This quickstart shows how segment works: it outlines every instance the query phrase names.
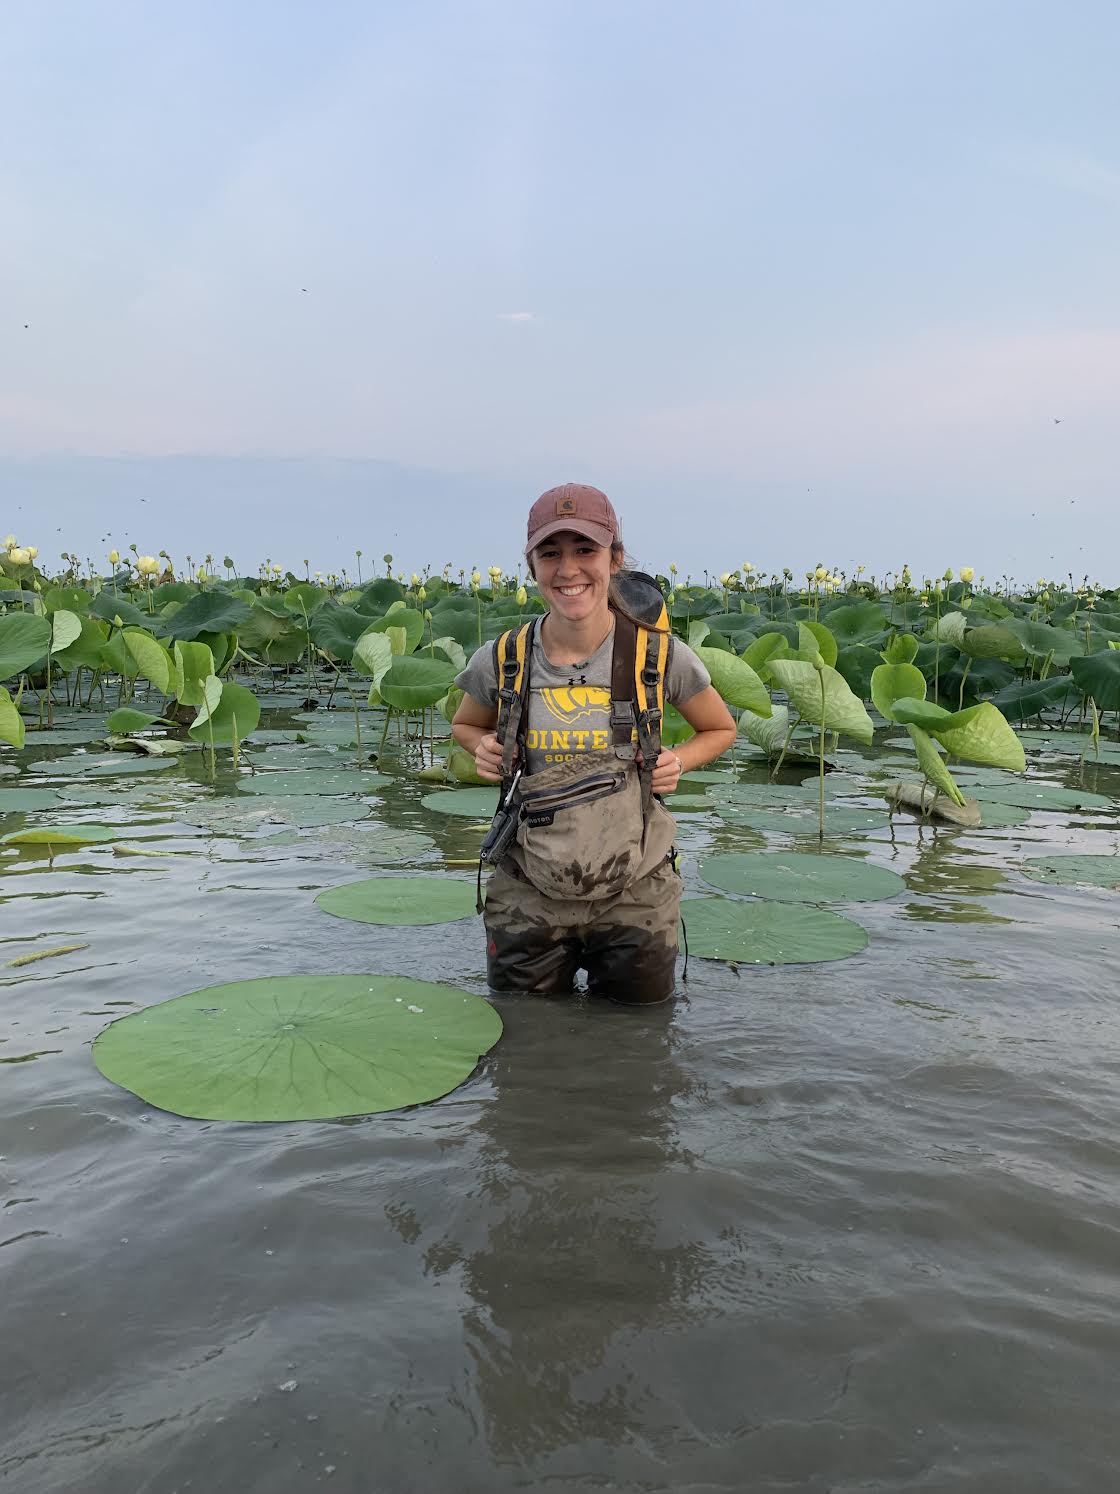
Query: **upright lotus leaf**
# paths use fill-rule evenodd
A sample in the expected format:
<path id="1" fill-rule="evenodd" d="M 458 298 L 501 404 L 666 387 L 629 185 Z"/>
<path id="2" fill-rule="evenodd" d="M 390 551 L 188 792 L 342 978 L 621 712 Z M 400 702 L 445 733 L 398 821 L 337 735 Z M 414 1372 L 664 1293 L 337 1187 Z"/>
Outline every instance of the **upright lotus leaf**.
<path id="1" fill-rule="evenodd" d="M 0 685 L 0 740 L 8 743 L 18 749 L 23 747 L 25 736 L 25 724 L 7 689 Z"/>
<path id="2" fill-rule="evenodd" d="M 354 644 L 352 663 L 355 669 L 371 677 L 376 684 L 391 664 L 392 658 L 391 644 L 386 632 L 368 629 Z"/>
<path id="3" fill-rule="evenodd" d="M 690 648 L 694 650 L 701 647 L 712 631 L 710 624 L 702 619 L 693 619 L 688 626 L 687 641 Z"/>
<path id="4" fill-rule="evenodd" d="M 778 684 L 785 690 L 791 703 L 802 718 L 833 731 L 847 733 L 868 744 L 873 741 L 873 725 L 863 705 L 855 696 L 842 676 L 834 669 L 824 664 L 819 670 L 810 663 L 789 659 L 772 661 L 770 667 Z"/>
<path id="5" fill-rule="evenodd" d="M 966 613 L 959 611 L 944 612 L 939 618 L 932 618 L 926 631 L 929 637 L 935 639 L 943 644 L 958 646 L 965 633 L 967 622 Z"/>
<path id="6" fill-rule="evenodd" d="M 997 692 L 992 702 L 1011 720 L 1025 721 L 1053 708 L 1062 708 L 1076 703 L 1081 693 L 1071 673 L 1049 676 L 1044 680 L 1016 681 Z"/>
<path id="7" fill-rule="evenodd" d="M 125 706 L 114 711 L 106 718 L 105 727 L 111 733 L 128 733 L 144 730 L 154 724 L 160 719 L 158 715 L 141 711 L 134 708 Z"/>
<path id="8" fill-rule="evenodd" d="M 51 651 L 55 656 L 80 637 L 82 630 L 82 619 L 72 611 L 58 608 L 51 616 L 52 630 Z"/>
<path id="9" fill-rule="evenodd" d="M 422 612 L 399 606 L 371 624 L 367 623 L 366 631 L 384 632 L 392 628 L 404 629 L 406 637 L 406 645 L 402 652 L 409 654 L 415 651 L 423 639 L 425 628 Z"/>
<path id="10" fill-rule="evenodd" d="M 865 600 L 858 603 L 837 607 L 827 612 L 827 626 L 840 647 L 872 643 L 882 634 L 887 624 L 887 613 L 883 603 Z"/>
<path id="11" fill-rule="evenodd" d="M 926 681 L 920 670 L 910 663 L 883 663 L 872 672 L 870 687 L 871 699 L 879 713 L 888 721 L 896 721 L 893 709 L 895 701 L 913 699 L 924 701 L 927 689 Z"/>
<path id="12" fill-rule="evenodd" d="M 887 664 L 911 664 L 918 653 L 919 641 L 912 633 L 901 633 L 891 639 L 882 652 L 881 656 Z"/>
<path id="13" fill-rule="evenodd" d="M 389 640 L 392 654 L 396 656 L 405 656 L 408 652 L 408 637 L 407 630 L 402 627 L 390 627 L 384 631 Z"/>
<path id="14" fill-rule="evenodd" d="M 453 685 L 437 703 L 437 708 L 442 716 L 449 724 L 453 722 L 456 713 L 464 697 L 465 692 L 458 686 Z"/>
<path id="15" fill-rule="evenodd" d="M 739 655 L 759 676 L 765 682 L 769 682 L 768 662 L 771 658 L 789 655 L 789 641 L 780 633 L 769 631 L 758 637 Z"/>
<path id="16" fill-rule="evenodd" d="M 89 613 L 91 617 L 96 617 L 118 626 L 129 626 L 146 627 L 151 620 L 150 615 L 140 609 L 117 591 L 108 588 L 102 590 L 90 604 Z"/>
<path id="17" fill-rule="evenodd" d="M 1050 658 L 1056 666 L 1063 668 L 1071 663 L 1072 659 L 1085 655 L 1084 640 L 1078 633 L 1058 628 L 1046 623 L 1026 618 L 1015 618 L 1002 625 L 1019 640 L 1022 652 L 1033 658 L 1042 659 Z"/>
<path id="18" fill-rule="evenodd" d="M 714 687 L 726 703 L 734 707 L 748 709 L 763 717 L 770 715 L 771 704 L 768 691 L 756 672 L 744 660 L 733 653 L 703 646 L 694 650 L 709 672 Z"/>
<path id="19" fill-rule="evenodd" d="M 665 748 L 675 747 L 695 735 L 695 730 L 676 707 L 666 701 L 662 723 L 662 743 Z"/>
<path id="20" fill-rule="evenodd" d="M 235 655 L 237 646 L 237 638 L 236 634 L 219 633 L 199 633 L 195 641 L 209 647 L 214 659 L 214 672 L 220 677 L 225 674 Z"/>
<path id="21" fill-rule="evenodd" d="M 465 649 L 456 639 L 449 635 L 433 639 L 431 648 L 440 651 L 455 667 L 458 672 L 466 668 L 467 660 Z"/>
<path id="22" fill-rule="evenodd" d="M 333 602 L 327 602 L 312 614 L 309 624 L 310 637 L 316 646 L 338 661 L 349 663 L 352 657 L 354 644 L 370 626 L 370 618 L 353 608 L 339 606 Z"/>
<path id="23" fill-rule="evenodd" d="M 89 592 L 80 587 L 49 587 L 42 597 L 45 612 L 49 617 L 61 609 L 80 614 L 88 612 L 92 598 Z"/>
<path id="24" fill-rule="evenodd" d="M 457 782 L 471 786 L 488 786 L 478 773 L 474 756 L 459 744 L 455 739 L 451 737 L 448 748 L 448 768 Z"/>
<path id="25" fill-rule="evenodd" d="M 127 628 L 123 635 L 125 645 L 136 664 L 138 673 L 148 679 L 156 689 L 164 693 L 172 692 L 176 674 L 175 667 L 166 650 L 150 633 L 143 629 Z"/>
<path id="26" fill-rule="evenodd" d="M 177 697 L 180 703 L 185 705 L 202 706 L 205 701 L 205 682 L 216 674 L 213 655 L 208 645 L 197 642 L 181 642 L 176 640 L 174 644 L 174 658 L 179 679 Z"/>
<path id="27" fill-rule="evenodd" d="M 250 613 L 239 629 L 238 636 L 240 644 L 251 654 L 266 654 L 270 646 L 290 637 L 297 637 L 305 645 L 303 615 L 294 616 L 281 598 L 268 596 L 256 599 L 252 605 Z"/>
<path id="28" fill-rule="evenodd" d="M 1023 747 L 1011 726 L 991 701 L 982 703 L 952 715 L 931 727 L 929 732 L 951 753 L 966 760 L 1020 772 L 1025 771 L 1026 763 Z"/>
<path id="29" fill-rule="evenodd" d="M 922 696 L 896 698 L 891 702 L 892 720 L 904 724 L 914 724 L 929 732 L 934 733 L 936 727 L 950 719 L 952 713 L 933 702 L 926 701 Z"/>
<path id="30" fill-rule="evenodd" d="M 919 727 L 909 723 L 906 728 L 916 749 L 919 765 L 924 775 L 944 794 L 956 805 L 963 807 L 966 801 L 945 765 L 932 738 Z"/>
<path id="31" fill-rule="evenodd" d="M 783 752 L 789 727 L 789 713 L 786 705 L 773 705 L 771 717 L 767 720 L 745 710 L 739 719 L 738 731 L 770 758 L 775 759 Z M 785 762 L 817 762 L 817 756 L 806 752 L 794 741 L 785 750 Z"/>
<path id="32" fill-rule="evenodd" d="M 1099 710 L 1120 710 L 1120 652 L 1108 649 L 1082 657 L 1070 659 L 1070 670 L 1081 691 L 1094 700 Z"/>
<path id="33" fill-rule="evenodd" d="M 973 659 L 994 659 L 1017 660 L 1024 658 L 1024 648 L 1016 634 L 1004 624 L 988 624 L 966 631 L 958 644 L 960 651 Z"/>
<path id="34" fill-rule="evenodd" d="M 52 626 L 47 618 L 28 613 L 12 612 L 0 617 L 0 680 L 5 680 L 20 673 L 44 658 L 51 646 Z"/>
<path id="35" fill-rule="evenodd" d="M 400 710 L 418 710 L 436 703 L 453 683 L 457 671 L 454 666 L 444 661 L 420 654 L 395 656 L 389 668 L 382 676 L 378 687 L 383 700 L 389 705 Z"/>
<path id="36" fill-rule="evenodd" d="M 260 718 L 260 704 L 251 690 L 228 679 L 223 682 L 212 676 L 205 682 L 206 697 L 194 722 L 189 729 L 189 735 L 198 742 L 207 743 L 212 739 L 217 743 L 229 744 L 236 740 L 241 741 L 258 726 Z M 219 686 L 220 693 L 212 705 L 214 684 Z"/>
<path id="37" fill-rule="evenodd" d="M 197 593 L 172 613 L 167 608 L 159 617 L 158 629 L 162 635 L 183 641 L 195 641 L 203 634 L 236 633 L 239 626 L 250 617 L 251 609 L 245 602 L 229 593 L 213 590 Z"/>
<path id="38" fill-rule="evenodd" d="M 79 667 L 94 669 L 102 667 L 104 660 L 104 651 L 109 625 L 102 620 L 88 616 L 82 616 L 80 633 L 64 650 L 54 650 L 54 665 L 65 674 Z"/>
<path id="39" fill-rule="evenodd" d="M 815 621 L 798 622 L 799 652 L 811 656 L 815 651 L 826 665 L 834 668 L 838 655 L 838 646 L 835 638 L 827 626 Z"/>
<path id="40" fill-rule="evenodd" d="M 305 612 L 309 615 L 328 600 L 330 595 L 326 588 L 304 581 L 289 587 L 282 599 L 283 605 L 291 611 L 301 615 Z"/>
<path id="41" fill-rule="evenodd" d="M 875 670 L 879 667 L 880 654 L 873 648 L 863 643 L 841 647 L 836 660 L 835 667 L 858 698 L 864 700 L 871 698 L 871 681 Z"/>

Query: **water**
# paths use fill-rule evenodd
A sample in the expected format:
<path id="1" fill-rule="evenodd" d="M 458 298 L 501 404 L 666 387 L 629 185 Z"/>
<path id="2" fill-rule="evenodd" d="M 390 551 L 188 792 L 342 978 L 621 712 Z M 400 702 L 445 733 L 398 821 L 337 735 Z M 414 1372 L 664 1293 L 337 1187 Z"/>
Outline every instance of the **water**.
<path id="1" fill-rule="evenodd" d="M 0 1266 L 3 1326 L 1 1487 L 16 1494 L 354 1491 L 868 1491 L 1083 1494 L 1115 1485 L 1120 1223 L 1120 1044 L 1115 1013 L 1120 896 L 1026 881 L 1014 869 L 1023 855 L 1116 849 L 1114 816 L 1035 815 L 1029 826 L 974 834 L 908 829 L 851 841 L 908 879 L 899 899 L 845 908 L 871 931 L 870 949 L 844 962 L 761 970 L 694 961 L 674 1007 L 632 1011 L 588 1002 L 495 998 L 507 1031 L 473 1079 L 439 1104 L 353 1123 L 260 1126 L 198 1123 L 153 1110 L 98 1075 L 88 1045 L 109 1020 L 135 1007 L 225 980 L 298 971 L 404 973 L 484 991 L 481 928 L 382 929 L 330 919 L 312 904 L 321 888 L 368 873 L 327 830 L 235 841 L 128 807 L 82 812 L 191 856 L 120 859 L 101 846 L 49 861 L 24 853 L 0 872 L 0 957 L 81 941 L 90 949 L 19 969 L 0 968 Z M 411 788 L 381 798 L 383 815 L 433 836 L 432 869 L 478 842 L 468 826 L 434 824 Z M 684 840 L 695 848 L 745 842 L 710 816 L 687 816 Z M 176 767 L 168 798 L 211 792 Z M 1088 786 L 1116 793 L 1120 770 L 1102 767 Z"/>

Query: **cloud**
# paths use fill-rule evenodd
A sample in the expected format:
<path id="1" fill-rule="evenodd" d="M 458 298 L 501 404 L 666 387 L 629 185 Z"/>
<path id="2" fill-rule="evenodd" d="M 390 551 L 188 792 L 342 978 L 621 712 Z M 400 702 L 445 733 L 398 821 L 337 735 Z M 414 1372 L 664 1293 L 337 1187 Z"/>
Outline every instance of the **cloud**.
<path id="1" fill-rule="evenodd" d="M 536 320 L 535 314 L 529 311 L 516 311 L 512 312 L 498 313 L 498 319 L 511 322 L 522 323 L 532 322 Z"/>

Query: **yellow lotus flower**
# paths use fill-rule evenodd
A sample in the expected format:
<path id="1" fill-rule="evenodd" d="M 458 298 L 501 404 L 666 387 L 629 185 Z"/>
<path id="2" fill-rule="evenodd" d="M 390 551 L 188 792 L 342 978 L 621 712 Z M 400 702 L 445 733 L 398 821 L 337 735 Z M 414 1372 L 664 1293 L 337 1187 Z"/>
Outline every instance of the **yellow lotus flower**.
<path id="1" fill-rule="evenodd" d="M 114 567 L 119 564 L 120 558 L 119 550 L 114 549 L 109 552 L 108 557 L 109 563 Z"/>
<path id="2" fill-rule="evenodd" d="M 15 534 L 9 534 L 4 539 L 3 546 L 5 550 L 9 550 L 17 546 L 17 540 Z"/>
<path id="3" fill-rule="evenodd" d="M 491 580 L 495 582 L 500 581 L 502 577 L 502 567 L 495 565 L 488 567 L 488 574 Z"/>
<path id="4" fill-rule="evenodd" d="M 160 567 L 158 559 L 150 555 L 142 555 L 138 557 L 136 564 L 138 572 L 142 575 L 149 576 L 158 574 Z"/>
<path id="5" fill-rule="evenodd" d="M 11 563 L 18 566 L 29 564 L 31 560 L 31 556 L 28 549 L 12 545 L 8 552 L 8 558 Z"/>
<path id="6" fill-rule="evenodd" d="M 476 587 L 480 585 L 482 577 L 479 570 L 476 569 L 471 571 L 471 584 Z"/>
<path id="7" fill-rule="evenodd" d="M 417 595 L 419 600 L 422 602 L 427 599 L 427 591 L 425 587 L 421 585 L 418 590 Z"/>
<path id="8" fill-rule="evenodd" d="M 411 585 L 414 589 L 420 585 L 420 578 L 418 573 L 413 572 L 411 575 Z"/>
<path id="9" fill-rule="evenodd" d="M 755 568 L 753 564 L 749 562 L 744 562 L 741 566 L 741 570 L 745 575 L 749 575 Z"/>
<path id="10" fill-rule="evenodd" d="M 676 575 L 678 571 L 678 566 L 674 563 L 670 563 L 669 569 L 670 575 Z"/>
<path id="11" fill-rule="evenodd" d="M 966 566 L 959 569 L 959 578 L 963 583 L 968 584 L 972 582 L 975 574 L 973 566 Z"/>
<path id="12" fill-rule="evenodd" d="M 37 546 L 27 546 L 27 552 L 31 561 L 34 561 L 37 557 L 39 552 Z"/>
<path id="13" fill-rule="evenodd" d="M 722 587 L 727 588 L 733 579 L 732 573 L 726 572 L 727 573 L 722 573 L 719 579 Z"/>
<path id="14" fill-rule="evenodd" d="M 827 579 L 828 575 L 827 567 L 822 566 L 817 566 L 813 574 L 814 578 L 818 581 L 823 581 Z"/>
<path id="15" fill-rule="evenodd" d="M 528 596 L 525 586 L 521 585 L 517 590 L 515 597 L 519 607 L 523 607 L 527 604 Z"/>

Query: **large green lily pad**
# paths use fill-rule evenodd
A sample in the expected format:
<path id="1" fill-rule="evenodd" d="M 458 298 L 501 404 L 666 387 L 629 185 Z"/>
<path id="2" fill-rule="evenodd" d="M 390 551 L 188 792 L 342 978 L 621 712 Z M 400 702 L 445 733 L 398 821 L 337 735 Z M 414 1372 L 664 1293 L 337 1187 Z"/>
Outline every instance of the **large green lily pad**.
<path id="1" fill-rule="evenodd" d="M 371 792 L 392 782 L 389 776 L 372 771 L 340 768 L 310 768 L 306 769 L 290 769 L 266 770 L 240 780 L 238 786 L 242 792 L 273 796 L 298 795 L 335 795 Z"/>
<path id="2" fill-rule="evenodd" d="M 29 772 L 46 776 L 84 779 L 153 772 L 172 767 L 178 759 L 173 756 L 137 756 L 111 752 L 104 754 L 75 754 L 69 757 L 37 762 L 30 765 Z"/>
<path id="3" fill-rule="evenodd" d="M 711 855 L 700 861 L 699 873 L 704 882 L 721 890 L 758 897 L 771 901 L 807 903 L 870 901 L 894 897 L 905 890 L 905 883 L 896 873 L 852 856 L 808 853 L 748 852 Z"/>
<path id="4" fill-rule="evenodd" d="M 341 858 L 358 864 L 379 865 L 416 860 L 434 848 L 435 844 L 431 837 L 410 829 L 386 825 L 372 819 L 357 824 L 333 829 L 316 838 L 316 844 L 326 845 Z"/>
<path id="5" fill-rule="evenodd" d="M 771 965 L 836 960 L 862 951 L 868 944 L 868 932 L 854 921 L 820 908 L 774 902 L 746 901 L 717 897 L 686 899 L 681 908 L 690 953 L 700 957 L 744 964 Z"/>
<path id="6" fill-rule="evenodd" d="M 0 789 L 0 815 L 12 813 L 58 808 L 67 802 L 63 794 L 59 790 L 48 788 L 15 788 L 13 789 Z"/>
<path id="7" fill-rule="evenodd" d="M 1108 809 L 1120 809 L 1120 801 L 1103 794 L 1083 790 L 1051 786 L 1028 781 L 1015 785 L 979 785 L 974 796 L 981 801 L 982 808 L 985 803 L 1001 803 L 1039 810 Z"/>
<path id="8" fill-rule="evenodd" d="M 819 834 L 819 818 L 814 806 L 802 804 L 797 810 L 781 811 L 726 805 L 718 806 L 720 816 L 729 823 L 745 825 L 753 829 L 798 836 Z M 825 816 L 825 835 L 846 835 L 888 827 L 889 819 L 886 809 L 853 807 L 826 803 Z"/>
<path id="9" fill-rule="evenodd" d="M 183 823 L 229 835 L 251 834 L 268 826 L 285 826 L 302 829 L 360 821 L 369 814 L 369 806 L 361 801 L 340 796 L 282 796 L 271 798 L 238 795 L 211 798 L 184 806 L 176 815 Z"/>
<path id="10" fill-rule="evenodd" d="M 316 905 L 333 916 L 377 925 L 414 926 L 447 923 L 476 916 L 476 888 L 474 883 L 462 879 L 419 874 L 414 876 L 380 877 L 344 884 L 327 890 L 316 897 Z"/>
<path id="11" fill-rule="evenodd" d="M 1056 855 L 1029 859 L 1023 863 L 1021 869 L 1026 876 L 1041 882 L 1065 885 L 1084 885 L 1120 891 L 1120 855 Z"/>
<path id="12" fill-rule="evenodd" d="M 492 817 L 497 807 L 499 790 L 496 786 L 434 791 L 424 796 L 421 801 L 425 808 L 441 813 L 467 817 L 477 820 L 485 820 Z"/>
<path id="13" fill-rule="evenodd" d="M 461 1084 L 502 1034 L 499 1014 L 484 999 L 452 988 L 401 977 L 308 974 L 265 978 L 214 986 L 155 1005 L 110 1024 L 93 1042 L 93 1060 L 103 1075 L 160 1109 L 197 1119 L 271 1122 L 336 1118 L 390 1111 L 438 1099 Z"/>
<path id="14" fill-rule="evenodd" d="M 103 825 L 91 823 L 85 824 L 42 826 L 28 826 L 0 837 L 0 843 L 18 845 L 44 845 L 54 847 L 78 846 L 109 841 L 115 838 L 117 832 Z"/>
<path id="15" fill-rule="evenodd" d="M 708 791 L 711 798 L 721 804 L 755 808 L 785 808 L 791 806 L 802 807 L 809 798 L 815 801 L 819 794 L 818 780 L 814 779 L 795 784 L 777 784 L 764 781 L 733 783 L 715 787 Z M 829 791 L 826 777 L 826 796 Z"/>
<path id="16" fill-rule="evenodd" d="M 691 812 L 700 812 L 717 808 L 705 793 L 674 792 L 666 798 L 665 805 L 672 813 Z"/>

